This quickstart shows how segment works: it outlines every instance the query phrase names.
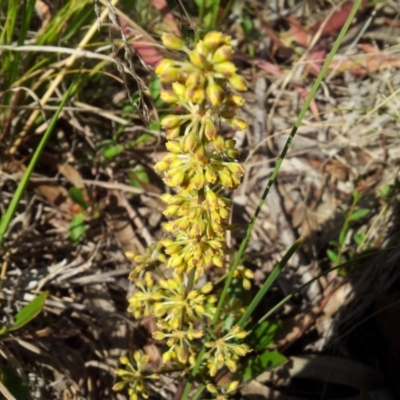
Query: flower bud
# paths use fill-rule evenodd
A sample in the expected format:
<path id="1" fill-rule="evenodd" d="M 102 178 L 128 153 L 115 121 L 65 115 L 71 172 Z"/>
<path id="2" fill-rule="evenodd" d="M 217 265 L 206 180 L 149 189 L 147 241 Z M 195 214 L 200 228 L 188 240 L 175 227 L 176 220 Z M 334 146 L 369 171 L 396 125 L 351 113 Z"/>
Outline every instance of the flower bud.
<path id="1" fill-rule="evenodd" d="M 214 139 L 217 134 L 217 130 L 213 122 L 210 118 L 207 118 L 204 123 L 204 132 L 207 139 L 211 141 L 212 140 Z"/>
<path id="2" fill-rule="evenodd" d="M 209 183 L 214 184 L 217 179 L 217 175 L 215 171 L 210 167 L 207 167 L 206 169 L 205 176 L 207 183 Z"/>
<path id="3" fill-rule="evenodd" d="M 205 179 L 203 171 L 200 171 L 196 173 L 196 174 L 191 180 L 191 185 L 198 190 L 202 189 L 205 185 Z"/>
<path id="4" fill-rule="evenodd" d="M 175 64 L 173 60 L 167 59 L 163 59 L 158 64 L 155 70 L 155 72 L 159 77 L 162 82 L 171 82 L 177 80 L 180 73 L 180 70 L 174 66 Z"/>
<path id="5" fill-rule="evenodd" d="M 187 153 L 191 152 L 195 147 L 197 143 L 197 135 L 196 131 L 191 131 L 190 133 L 185 136 L 184 135 L 183 145 L 182 147 L 184 152 Z"/>
<path id="6" fill-rule="evenodd" d="M 236 95 L 232 94 L 228 94 L 226 97 L 226 102 L 225 104 L 232 107 L 241 107 L 244 105 L 245 101 L 243 97 Z"/>
<path id="7" fill-rule="evenodd" d="M 205 47 L 214 49 L 222 44 L 229 44 L 230 40 L 230 37 L 224 35 L 220 32 L 216 31 L 212 31 L 208 33 L 204 36 L 203 42 Z"/>
<path id="8" fill-rule="evenodd" d="M 204 69 L 207 68 L 208 64 L 209 64 L 206 58 L 201 54 L 195 51 L 191 51 L 189 54 L 189 58 L 192 64 L 198 68 Z"/>
<path id="9" fill-rule="evenodd" d="M 166 137 L 168 140 L 172 140 L 178 138 L 180 134 L 180 126 L 177 126 L 177 127 L 170 129 L 169 128 L 166 132 Z"/>
<path id="10" fill-rule="evenodd" d="M 154 170 L 159 174 L 160 174 L 168 170 L 169 168 L 169 164 L 163 161 L 158 161 L 154 166 Z"/>
<path id="11" fill-rule="evenodd" d="M 184 50 L 186 47 L 184 42 L 180 39 L 174 35 L 169 33 L 164 33 L 161 38 L 163 45 L 167 48 L 171 50 Z"/>
<path id="12" fill-rule="evenodd" d="M 235 74 L 235 75 L 229 78 L 229 82 L 232 87 L 236 90 L 241 91 L 246 91 L 247 89 L 247 84 L 244 78 L 239 75 Z"/>
<path id="13" fill-rule="evenodd" d="M 173 115 L 172 114 L 164 117 L 161 122 L 161 126 L 165 129 L 175 128 L 176 127 L 181 124 L 181 119 L 179 116 Z"/>
<path id="14" fill-rule="evenodd" d="M 187 78 L 185 83 L 187 88 L 192 89 L 196 87 L 199 84 L 200 80 L 200 75 L 198 71 L 193 71 L 195 72 L 190 73 Z"/>
<path id="15" fill-rule="evenodd" d="M 233 77 L 236 75 L 236 68 L 232 62 L 231 62 L 228 61 L 217 64 L 216 63 L 213 67 L 214 71 L 221 74 L 226 78 Z"/>
<path id="16" fill-rule="evenodd" d="M 217 63 L 221 63 L 230 60 L 233 54 L 233 51 L 232 46 L 228 45 L 223 45 L 217 49 L 212 57 L 212 62 Z"/>
<path id="17" fill-rule="evenodd" d="M 221 136 L 218 135 L 213 139 L 212 143 L 216 151 L 220 153 L 224 151 L 225 147 L 224 140 Z"/>
<path id="18" fill-rule="evenodd" d="M 213 106 L 217 106 L 222 104 L 223 93 L 221 87 L 213 81 L 208 84 L 206 91 L 206 94 L 207 98 Z"/>
<path id="19" fill-rule="evenodd" d="M 179 100 L 175 93 L 173 91 L 169 90 L 162 90 L 160 96 L 160 97 L 165 103 L 169 104 L 173 104 L 178 102 Z"/>
<path id="20" fill-rule="evenodd" d="M 173 141 L 168 141 L 165 145 L 168 151 L 175 154 L 181 154 L 182 152 L 182 150 L 179 142 Z"/>
<path id="21" fill-rule="evenodd" d="M 207 203 L 211 210 L 213 210 L 217 207 L 218 203 L 217 195 L 211 189 L 206 191 L 206 199 Z M 206 173 L 207 175 L 207 170 Z"/>
<path id="22" fill-rule="evenodd" d="M 186 98 L 196 104 L 200 104 L 204 101 L 205 97 L 205 92 L 203 88 L 199 87 L 198 88 L 192 89 L 187 89 L 186 94 Z"/>
<path id="23" fill-rule="evenodd" d="M 219 114 L 222 118 L 226 119 L 230 119 L 234 118 L 236 114 L 236 110 L 233 108 L 229 107 L 224 107 L 220 112 Z"/>
<path id="24" fill-rule="evenodd" d="M 230 158 L 234 159 L 238 159 L 240 155 L 240 151 L 238 149 L 234 148 L 230 148 L 225 150 L 225 154 Z"/>
<path id="25" fill-rule="evenodd" d="M 230 126 L 234 129 L 238 131 L 243 131 L 247 129 L 247 125 L 245 121 L 241 119 L 237 118 L 234 118 L 229 121 L 227 121 Z"/>

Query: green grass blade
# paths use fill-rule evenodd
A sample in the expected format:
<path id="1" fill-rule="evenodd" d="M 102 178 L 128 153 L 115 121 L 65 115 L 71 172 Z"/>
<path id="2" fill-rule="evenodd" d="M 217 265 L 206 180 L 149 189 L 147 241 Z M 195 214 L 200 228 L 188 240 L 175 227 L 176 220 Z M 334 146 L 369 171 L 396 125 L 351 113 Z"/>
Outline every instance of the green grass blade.
<path id="1" fill-rule="evenodd" d="M 50 136 L 53 131 L 59 116 L 61 112 L 73 91 L 75 84 L 75 80 L 63 97 L 61 102 L 49 125 L 33 155 L 21 181 L 18 186 L 8 207 L 7 208 L 6 212 L 0 221 L 0 246 L 1 246 L 6 232 L 18 206 L 29 181 L 29 180 Z"/>
<path id="2" fill-rule="evenodd" d="M 249 318 L 257 306 L 263 298 L 280 274 L 282 270 L 287 263 L 291 257 L 297 250 L 300 246 L 302 242 L 302 239 L 298 239 L 290 248 L 283 257 L 281 261 L 276 265 L 250 304 L 246 309 L 246 311 L 238 323 L 238 325 L 243 328 Z"/>

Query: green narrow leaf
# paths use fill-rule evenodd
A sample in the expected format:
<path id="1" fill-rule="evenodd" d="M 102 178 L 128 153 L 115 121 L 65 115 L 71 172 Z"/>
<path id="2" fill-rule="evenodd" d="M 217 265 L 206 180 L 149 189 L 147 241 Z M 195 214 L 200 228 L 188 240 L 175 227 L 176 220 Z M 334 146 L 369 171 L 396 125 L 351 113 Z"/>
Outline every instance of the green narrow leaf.
<path id="1" fill-rule="evenodd" d="M 14 319 L 14 323 L 7 331 L 14 331 L 19 329 L 25 325 L 38 315 L 42 310 L 45 304 L 46 299 L 48 295 L 47 291 L 40 294 L 36 297 L 19 311 L 16 315 Z"/>
<path id="2" fill-rule="evenodd" d="M 149 83 L 149 91 L 151 96 L 153 100 L 157 100 L 159 98 L 161 90 L 161 82 L 157 75 L 153 75 Z"/>
<path id="3" fill-rule="evenodd" d="M 72 187 L 69 191 L 69 196 L 75 203 L 79 205 L 82 209 L 87 210 L 89 206 L 89 204 L 84 198 L 83 192 L 81 189 L 74 187 Z"/>
<path id="4" fill-rule="evenodd" d="M 84 234 L 86 230 L 86 226 L 83 213 L 78 213 L 71 219 L 70 226 L 70 239 L 75 243 L 79 241 Z"/>
<path id="5" fill-rule="evenodd" d="M 337 253 L 330 249 L 326 249 L 328 250 L 326 252 L 328 257 L 333 263 L 338 264 L 340 262 L 339 255 Z"/>
<path id="6" fill-rule="evenodd" d="M 29 388 L 26 382 L 25 382 L 18 376 L 15 373 L 11 368 L 7 367 L 3 367 L 0 371 L 0 380 L 2 383 L 14 397 L 18 400 L 31 400 L 30 392 Z"/>
<path id="7" fill-rule="evenodd" d="M 365 216 L 370 213 L 370 209 L 363 208 L 358 210 L 352 214 L 349 220 L 352 221 L 358 220 L 359 219 Z"/>
<path id="8" fill-rule="evenodd" d="M 282 325 L 280 321 L 267 320 L 256 326 L 256 329 L 252 330 L 250 334 L 246 338 L 246 342 L 253 350 L 257 350 L 259 351 L 263 350 L 273 342 L 276 336 Z"/>
<path id="9" fill-rule="evenodd" d="M 146 168 L 142 166 L 137 166 L 129 175 L 131 185 L 134 187 L 138 188 L 142 188 L 144 183 L 149 183 L 149 177 Z"/>
<path id="10" fill-rule="evenodd" d="M 276 350 L 271 351 L 266 351 L 261 354 L 256 356 L 255 358 L 249 359 L 247 366 L 245 368 L 243 375 L 243 382 L 248 382 L 264 372 L 270 370 L 279 366 L 286 362 L 287 358 L 281 354 Z"/>
<path id="11" fill-rule="evenodd" d="M 121 153 L 124 149 L 124 147 L 123 146 L 118 144 L 118 145 L 111 146 L 104 150 L 103 155 L 106 159 L 111 159 L 115 157 Z"/>

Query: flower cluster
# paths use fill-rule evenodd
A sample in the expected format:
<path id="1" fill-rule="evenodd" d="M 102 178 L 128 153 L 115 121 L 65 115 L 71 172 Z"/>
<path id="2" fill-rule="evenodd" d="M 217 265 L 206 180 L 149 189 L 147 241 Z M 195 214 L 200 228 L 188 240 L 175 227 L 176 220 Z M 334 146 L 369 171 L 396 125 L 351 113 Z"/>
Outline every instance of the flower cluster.
<path id="1" fill-rule="evenodd" d="M 246 130 L 246 123 L 237 116 L 237 111 L 245 102 L 238 92 L 248 89 L 245 80 L 236 73 L 236 68 L 232 62 L 233 50 L 230 37 L 218 32 L 210 32 L 191 49 L 186 46 L 185 42 L 171 34 L 163 34 L 162 40 L 167 49 L 180 51 L 186 54 L 186 61 L 164 59 L 158 65 L 155 72 L 165 87 L 161 93 L 161 99 L 175 111 L 162 119 L 161 124 L 166 133 L 166 154 L 155 166 L 155 171 L 163 176 L 164 183 L 173 190 L 160 198 L 167 205 L 163 213 L 168 220 L 162 225 L 167 235 L 164 239 L 148 248 L 143 255 L 133 254 L 129 255 L 136 265 L 130 276 L 136 290 L 129 300 L 129 309 L 136 319 L 155 315 L 158 329 L 153 335 L 154 339 L 166 343 L 162 362 L 187 371 L 195 364 L 199 344 L 206 336 L 206 329 L 216 312 L 216 288 L 203 277 L 214 266 L 224 271 L 229 265 L 229 250 L 226 244 L 225 234 L 231 227 L 229 220 L 232 202 L 223 194 L 228 190 L 233 190 L 239 187 L 245 170 L 238 160 L 239 152 L 233 139 L 223 137 L 220 129 L 224 125 L 240 131 Z M 236 326 L 227 331 L 222 328 L 214 336 L 216 340 L 207 340 L 204 367 L 212 379 L 221 368 L 227 367 L 231 372 L 236 371 L 239 358 L 251 351 L 243 341 L 247 333 Z M 251 272 L 242 267 L 237 269 L 236 279 L 242 279 L 245 289 L 250 287 Z M 219 393 L 211 382 L 208 386 L 210 393 Z M 234 391 L 237 386 L 236 382 L 226 393 Z"/>

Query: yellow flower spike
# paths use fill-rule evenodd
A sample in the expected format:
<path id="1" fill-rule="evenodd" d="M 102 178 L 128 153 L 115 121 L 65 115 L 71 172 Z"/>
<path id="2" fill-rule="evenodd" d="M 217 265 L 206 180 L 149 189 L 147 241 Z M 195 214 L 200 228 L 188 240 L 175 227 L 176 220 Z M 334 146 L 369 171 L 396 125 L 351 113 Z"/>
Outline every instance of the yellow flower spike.
<path id="1" fill-rule="evenodd" d="M 215 63 L 221 63 L 227 61 L 231 59 L 233 55 L 233 51 L 232 46 L 228 45 L 223 45 L 216 50 L 212 57 L 212 62 Z"/>
<path id="2" fill-rule="evenodd" d="M 172 115 L 168 115 L 164 117 L 161 122 L 161 126 L 165 129 L 175 128 L 177 126 L 181 124 L 181 122 L 182 118 L 180 116 Z"/>
<path id="3" fill-rule="evenodd" d="M 178 102 L 180 100 L 172 90 L 162 90 L 160 94 L 160 98 L 166 103 L 169 104 L 173 104 Z"/>
<path id="4" fill-rule="evenodd" d="M 236 75 L 236 68 L 232 62 L 227 61 L 217 64 L 216 63 L 213 67 L 214 71 L 218 73 L 223 75 L 224 77 L 234 79 L 235 76 L 239 76 L 240 75 Z M 229 81 L 231 83 L 232 87 L 234 85 Z M 236 89 L 239 90 L 241 89 Z"/>
<path id="5" fill-rule="evenodd" d="M 236 90 L 241 91 L 246 91 L 247 89 L 247 84 L 245 80 L 242 76 L 235 74 L 234 76 L 229 78 L 229 82 L 232 87 Z"/>
<path id="6" fill-rule="evenodd" d="M 180 143 L 175 141 L 168 141 L 165 145 L 168 151 L 175 154 L 180 154 L 182 153 L 182 149 Z"/>
<path id="7" fill-rule="evenodd" d="M 163 45 L 167 48 L 171 50 L 185 50 L 186 48 L 185 43 L 180 39 L 174 35 L 169 33 L 163 33 L 162 37 L 161 38 Z"/>
<path id="8" fill-rule="evenodd" d="M 210 80 L 206 89 L 206 94 L 207 98 L 213 106 L 217 106 L 222 104 L 223 94 L 221 87 L 212 80 L 211 81 Z"/>

